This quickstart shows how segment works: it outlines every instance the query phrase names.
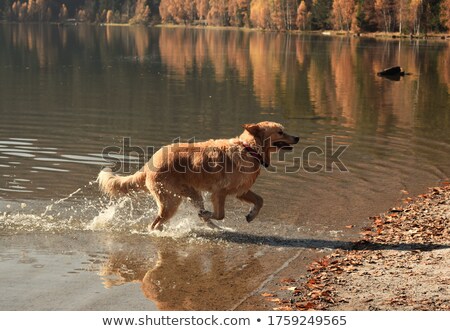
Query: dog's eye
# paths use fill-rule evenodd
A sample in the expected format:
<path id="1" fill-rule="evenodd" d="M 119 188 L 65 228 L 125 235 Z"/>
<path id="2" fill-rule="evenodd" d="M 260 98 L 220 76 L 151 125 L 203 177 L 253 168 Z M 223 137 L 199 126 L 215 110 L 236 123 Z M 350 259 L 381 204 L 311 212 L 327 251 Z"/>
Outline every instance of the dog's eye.
<path id="1" fill-rule="evenodd" d="M 279 135 L 283 135 L 283 131 L 279 131 L 278 133 Z"/>

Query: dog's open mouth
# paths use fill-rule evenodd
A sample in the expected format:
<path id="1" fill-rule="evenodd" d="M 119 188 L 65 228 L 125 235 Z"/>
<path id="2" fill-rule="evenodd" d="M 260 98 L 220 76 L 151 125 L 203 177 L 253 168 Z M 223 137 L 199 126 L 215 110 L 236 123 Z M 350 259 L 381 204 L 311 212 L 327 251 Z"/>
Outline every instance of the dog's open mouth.
<path id="1" fill-rule="evenodd" d="M 278 142 L 273 142 L 273 147 L 274 145 L 277 149 L 281 150 L 279 149 L 286 150 L 291 150 L 294 148 L 291 145 L 283 141 L 276 141 Z"/>

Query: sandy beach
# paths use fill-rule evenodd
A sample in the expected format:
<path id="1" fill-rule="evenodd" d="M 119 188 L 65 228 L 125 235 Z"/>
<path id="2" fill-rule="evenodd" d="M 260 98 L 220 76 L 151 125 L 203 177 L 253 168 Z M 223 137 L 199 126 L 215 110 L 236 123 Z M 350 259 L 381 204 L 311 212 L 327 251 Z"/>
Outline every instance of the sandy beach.
<path id="1" fill-rule="evenodd" d="M 450 232 L 448 226 L 450 218 L 450 186 L 447 182 L 445 186 L 431 188 L 428 193 L 406 199 L 403 205 L 392 208 L 385 213 L 371 218 L 373 224 L 361 232 L 362 239 L 356 241 L 351 250 L 336 250 L 311 264 L 305 277 L 280 279 L 278 291 L 262 294 L 266 301 L 273 304 L 273 309 L 280 310 L 450 310 L 450 304 Z"/>

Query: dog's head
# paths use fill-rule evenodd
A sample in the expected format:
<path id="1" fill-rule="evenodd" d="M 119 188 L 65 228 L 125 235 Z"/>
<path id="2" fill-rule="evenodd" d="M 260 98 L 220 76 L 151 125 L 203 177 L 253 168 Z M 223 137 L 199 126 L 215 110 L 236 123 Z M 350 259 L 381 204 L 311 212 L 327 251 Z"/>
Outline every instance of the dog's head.
<path id="1" fill-rule="evenodd" d="M 292 145 L 298 143 L 300 138 L 289 134 L 285 132 L 284 128 L 280 123 L 266 121 L 255 124 L 246 124 L 243 126 L 245 130 L 243 135 L 249 135 L 253 137 L 257 146 L 260 147 L 263 153 L 263 159 L 266 164 L 270 164 L 270 153 L 282 150 L 292 150 Z"/>

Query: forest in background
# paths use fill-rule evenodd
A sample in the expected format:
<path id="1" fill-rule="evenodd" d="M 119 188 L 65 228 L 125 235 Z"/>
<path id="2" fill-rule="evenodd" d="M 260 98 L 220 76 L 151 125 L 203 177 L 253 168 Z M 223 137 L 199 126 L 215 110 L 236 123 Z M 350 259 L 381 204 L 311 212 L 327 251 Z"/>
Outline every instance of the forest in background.
<path id="1" fill-rule="evenodd" d="M 153 24 L 161 23 L 170 24 L 241 27 L 280 31 L 295 30 L 307 31 L 324 30 L 350 31 L 355 33 L 364 32 L 379 32 L 409 34 L 426 34 L 430 32 L 445 32 L 450 30 L 450 0 L 277 0 L 0 0 L 0 18 L 6 21 L 19 22 L 66 22 L 71 19 L 78 22 L 107 23 Z"/>

